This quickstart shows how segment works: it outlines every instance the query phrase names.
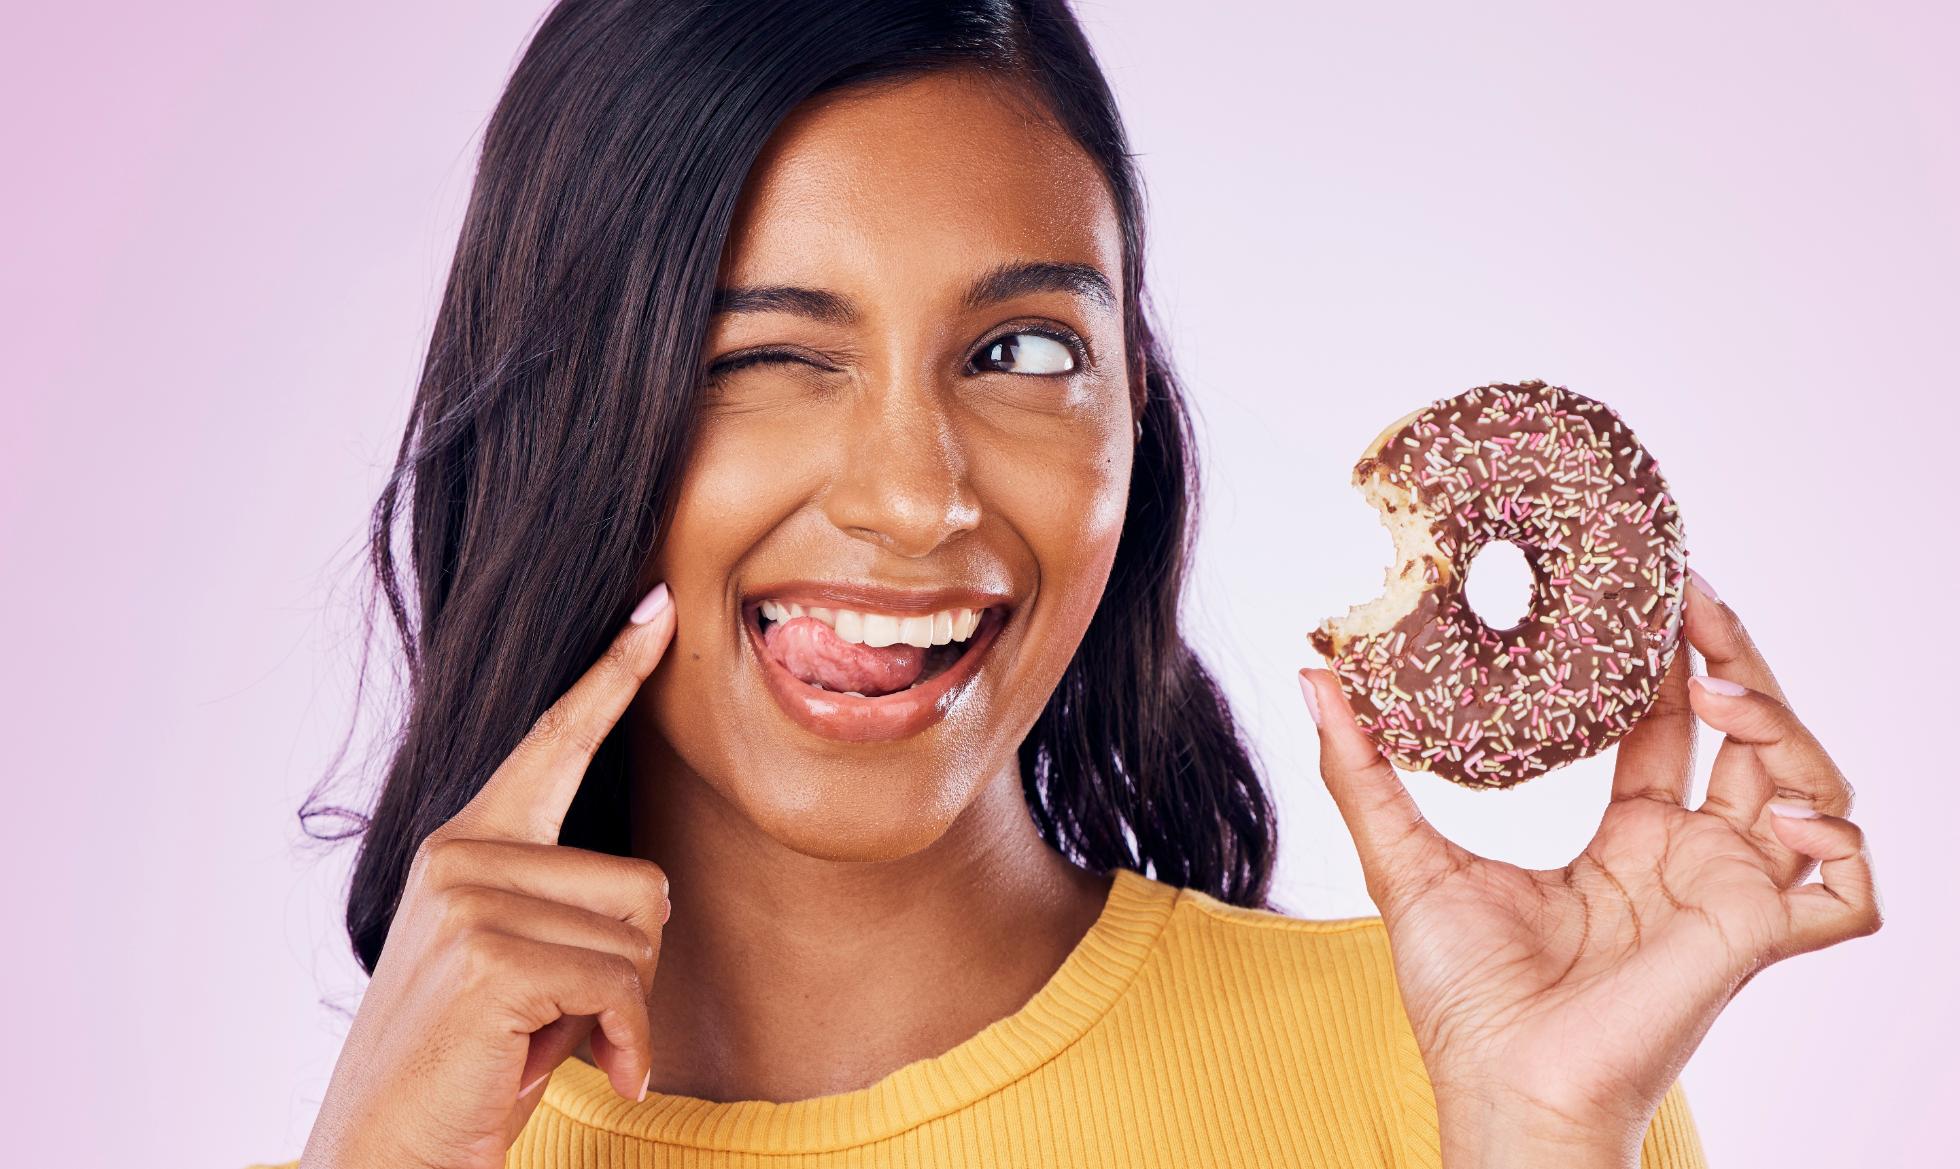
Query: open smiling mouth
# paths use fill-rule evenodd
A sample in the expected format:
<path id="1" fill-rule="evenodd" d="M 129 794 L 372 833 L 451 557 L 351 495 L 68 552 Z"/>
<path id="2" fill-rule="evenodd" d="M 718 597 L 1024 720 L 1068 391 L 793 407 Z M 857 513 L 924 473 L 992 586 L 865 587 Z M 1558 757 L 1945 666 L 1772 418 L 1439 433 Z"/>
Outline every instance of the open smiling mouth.
<path id="1" fill-rule="evenodd" d="M 848 741 L 894 739 L 917 733 L 941 718 L 974 676 L 1006 617 L 1004 606 L 958 607 L 920 614 L 893 614 L 767 598 L 746 603 L 741 610 L 747 634 L 772 695 L 794 722 L 823 737 Z"/>

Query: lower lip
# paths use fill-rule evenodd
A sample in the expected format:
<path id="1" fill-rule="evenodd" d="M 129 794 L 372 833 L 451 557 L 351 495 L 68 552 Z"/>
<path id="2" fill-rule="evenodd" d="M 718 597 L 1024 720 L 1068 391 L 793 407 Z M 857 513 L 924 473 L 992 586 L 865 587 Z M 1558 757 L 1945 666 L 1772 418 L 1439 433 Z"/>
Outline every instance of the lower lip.
<path id="1" fill-rule="evenodd" d="M 742 615 L 751 646 L 772 696 L 794 723 L 823 738 L 847 742 L 889 741 L 913 736 L 942 719 L 976 675 L 981 661 L 1005 620 L 1000 608 L 986 609 L 965 654 L 943 673 L 912 688 L 879 697 L 859 697 L 814 687 L 797 678 L 766 652 L 752 607 Z"/>

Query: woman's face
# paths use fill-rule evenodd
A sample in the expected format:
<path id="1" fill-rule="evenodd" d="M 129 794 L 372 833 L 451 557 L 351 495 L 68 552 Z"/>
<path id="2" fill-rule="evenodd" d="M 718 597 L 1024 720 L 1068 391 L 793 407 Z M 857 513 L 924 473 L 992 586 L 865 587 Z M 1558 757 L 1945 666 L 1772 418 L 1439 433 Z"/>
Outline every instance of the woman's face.
<path id="1" fill-rule="evenodd" d="M 909 854 L 937 840 L 989 779 L 1006 769 L 1067 665 L 1101 597 L 1120 534 L 1134 444 L 1124 344 L 1119 220 L 1099 169 L 1072 141 L 999 84 L 962 71 L 939 71 L 894 86 L 842 91 L 806 104 L 781 126 L 750 176 L 721 268 L 717 311 L 705 347 L 710 383 L 675 513 L 652 571 L 672 587 L 679 620 L 676 640 L 632 712 L 730 805 L 779 842 L 811 856 L 877 860 Z"/>

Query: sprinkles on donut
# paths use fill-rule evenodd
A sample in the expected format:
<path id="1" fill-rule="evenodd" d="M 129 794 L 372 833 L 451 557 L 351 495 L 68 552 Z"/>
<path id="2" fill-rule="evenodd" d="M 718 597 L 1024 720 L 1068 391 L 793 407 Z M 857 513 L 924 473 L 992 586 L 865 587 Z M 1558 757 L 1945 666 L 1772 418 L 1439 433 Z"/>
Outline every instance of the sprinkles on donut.
<path id="1" fill-rule="evenodd" d="M 1323 624 L 1308 637 L 1340 679 L 1360 724 L 1392 763 L 1478 788 L 1506 788 L 1612 745 L 1650 708 L 1679 641 L 1687 571 L 1680 512 L 1654 460 L 1612 409 L 1585 396 L 1536 381 L 1480 386 L 1392 423 L 1354 467 L 1353 482 L 1378 510 L 1396 545 L 1384 595 Z M 1522 550 L 1534 576 L 1529 612 L 1515 627 L 1493 630 L 1475 614 L 1462 591 L 1470 563 L 1492 541 L 1510 541 Z"/>

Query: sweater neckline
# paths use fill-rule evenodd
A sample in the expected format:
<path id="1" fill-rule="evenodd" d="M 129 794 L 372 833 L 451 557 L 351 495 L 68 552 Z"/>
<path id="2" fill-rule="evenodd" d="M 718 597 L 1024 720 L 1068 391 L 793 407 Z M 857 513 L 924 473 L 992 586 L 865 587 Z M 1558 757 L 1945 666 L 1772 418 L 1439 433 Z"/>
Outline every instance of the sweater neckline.
<path id="1" fill-rule="evenodd" d="M 853 1091 L 787 1102 L 748 1100 L 721 1102 L 655 1092 L 638 1102 L 617 1096 L 604 1072 L 574 1056 L 557 1066 L 540 1103 L 577 1123 L 619 1135 L 692 1148 L 742 1153 L 826 1153 L 884 1139 L 966 1106 L 1029 1074 L 1083 1036 L 1114 1004 L 1137 975 L 1168 920 L 1179 890 L 1133 871 L 1118 868 L 1101 912 L 1047 982 L 1020 1008 L 943 1053 L 900 1067 L 875 1083 Z"/>

